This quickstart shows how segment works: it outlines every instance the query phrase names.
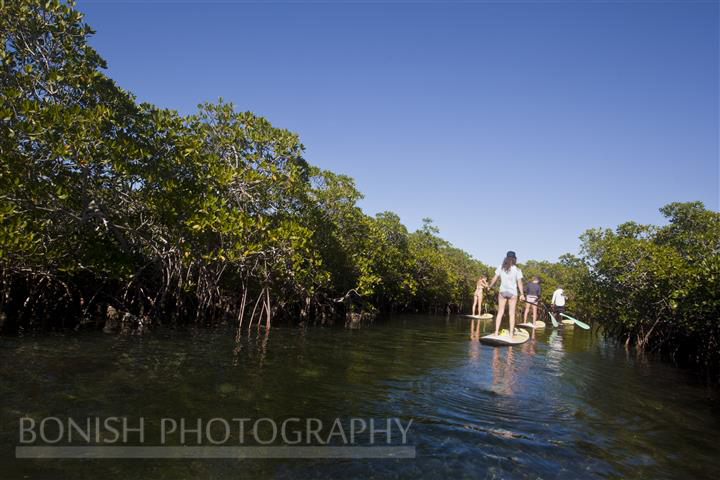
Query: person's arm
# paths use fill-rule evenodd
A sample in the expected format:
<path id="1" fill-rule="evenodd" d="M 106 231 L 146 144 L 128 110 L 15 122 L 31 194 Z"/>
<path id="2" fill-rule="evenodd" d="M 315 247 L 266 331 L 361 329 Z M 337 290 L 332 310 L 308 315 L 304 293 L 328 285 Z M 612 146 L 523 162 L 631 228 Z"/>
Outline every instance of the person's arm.
<path id="1" fill-rule="evenodd" d="M 498 278 L 498 274 L 495 274 L 490 283 L 488 286 L 488 289 L 491 289 L 497 280 Z"/>
<path id="2" fill-rule="evenodd" d="M 557 296 L 557 292 L 554 292 L 551 299 L 551 305 L 555 305 Z"/>
<path id="3" fill-rule="evenodd" d="M 520 293 L 520 297 L 523 301 L 525 297 L 524 294 L 524 290 L 523 283 L 521 278 L 518 278 L 517 282 Z"/>

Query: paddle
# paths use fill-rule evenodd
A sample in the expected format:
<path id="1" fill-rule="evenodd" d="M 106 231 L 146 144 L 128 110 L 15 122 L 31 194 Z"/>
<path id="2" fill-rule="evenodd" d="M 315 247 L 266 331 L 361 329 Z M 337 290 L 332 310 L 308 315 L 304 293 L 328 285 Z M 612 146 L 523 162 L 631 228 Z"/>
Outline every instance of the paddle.
<path id="1" fill-rule="evenodd" d="M 553 315 L 549 310 L 546 310 L 550 317 L 553 325 L 554 327 L 558 327 L 559 325 L 559 324 Z"/>
<path id="2" fill-rule="evenodd" d="M 566 318 L 575 322 L 575 324 L 584 329 L 590 329 L 589 325 L 563 313 L 559 314 Z"/>
<path id="3" fill-rule="evenodd" d="M 560 316 L 564 317 L 572 321 L 581 328 L 586 329 L 591 329 L 589 325 L 574 318 L 564 313 L 560 313 Z M 550 309 L 547 308 L 544 304 L 540 304 L 542 308 L 546 310 L 550 317 L 554 327 L 558 327 L 559 324 L 553 315 Z M 533 305 L 535 305 L 529 302 L 525 302 Z"/>
<path id="4" fill-rule="evenodd" d="M 572 321 L 581 328 L 586 329 L 591 329 L 589 325 L 570 316 L 560 312 L 560 316 L 564 317 Z M 545 305 L 540 303 L 541 308 L 546 310 L 550 317 L 554 327 L 558 327 L 558 323 L 550 310 Z M 529 303 L 534 306 L 532 303 L 525 301 L 525 303 Z"/>

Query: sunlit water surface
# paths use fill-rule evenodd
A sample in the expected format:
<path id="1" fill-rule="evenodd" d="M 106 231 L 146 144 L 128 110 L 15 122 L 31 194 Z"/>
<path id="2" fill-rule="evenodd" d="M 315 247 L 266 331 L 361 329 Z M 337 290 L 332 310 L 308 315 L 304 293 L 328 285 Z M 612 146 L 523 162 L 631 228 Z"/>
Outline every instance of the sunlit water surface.
<path id="1" fill-rule="evenodd" d="M 720 416 L 717 390 L 677 368 L 654 360 L 640 359 L 579 328 L 539 330 L 533 340 L 512 348 L 488 348 L 470 337 L 471 320 L 461 317 L 403 316 L 355 330 L 336 328 L 276 328 L 244 335 L 237 343 L 231 330 L 156 332 L 140 337 L 120 337 L 94 333 L 0 338 L 0 478 L 443 478 L 585 478 L 589 477 L 718 478 L 720 467 Z M 398 418 L 405 422 L 412 420 L 407 442 L 416 447 L 416 459 L 277 460 L 203 459 L 186 460 L 15 459 L 20 416 L 76 418 L 126 416 L 152 422 L 162 418 L 320 418 Z M 488 332 L 492 325 L 485 321 L 479 329 Z"/>

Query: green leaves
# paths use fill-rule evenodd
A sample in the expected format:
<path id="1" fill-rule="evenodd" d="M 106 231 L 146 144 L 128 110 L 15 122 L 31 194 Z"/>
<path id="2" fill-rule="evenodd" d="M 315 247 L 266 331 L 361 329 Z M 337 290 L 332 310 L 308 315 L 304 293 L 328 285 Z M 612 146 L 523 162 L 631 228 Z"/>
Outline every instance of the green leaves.
<path id="1" fill-rule="evenodd" d="M 720 261 L 720 214 L 705 209 L 700 202 L 669 204 L 660 210 L 671 222 L 665 227 L 645 226 L 628 223 L 619 226 L 616 231 L 589 231 L 583 237 L 583 250 L 588 271 L 581 281 L 584 289 L 593 292 L 593 297 L 585 295 L 583 308 L 594 309 L 609 334 L 619 338 L 629 338 L 641 349 L 655 350 L 673 355 L 677 359 L 700 359 L 707 365 L 718 365 L 718 350 L 713 347 L 720 338 Z"/>
<path id="2" fill-rule="evenodd" d="M 458 308 L 469 300 L 476 277 L 487 268 L 440 238 L 429 220 L 420 231 L 411 232 L 389 211 L 370 218 L 356 204 L 362 197 L 352 178 L 317 169 L 307 164 L 299 137 L 250 112 L 239 112 L 223 101 L 199 105 L 197 114 L 186 116 L 146 104 L 139 104 L 101 72 L 106 63 L 86 42 L 92 30 L 68 1 L 20 0 L 4 5 L 0 25 L 6 40 L 1 46 L 3 82 L 0 86 L 0 192 L 0 269 L 17 285 L 32 285 L 35 277 L 53 280 L 67 302 L 91 298 L 162 320 L 200 321 L 236 318 L 245 298 L 265 291 L 282 301 L 272 307 L 274 315 L 291 315 L 313 308 L 320 319 L 328 312 L 344 313 L 334 300 L 353 290 L 360 293 L 363 309 L 442 309 L 451 304 Z M 89 305 L 67 305 L 67 312 L 88 311 Z"/>

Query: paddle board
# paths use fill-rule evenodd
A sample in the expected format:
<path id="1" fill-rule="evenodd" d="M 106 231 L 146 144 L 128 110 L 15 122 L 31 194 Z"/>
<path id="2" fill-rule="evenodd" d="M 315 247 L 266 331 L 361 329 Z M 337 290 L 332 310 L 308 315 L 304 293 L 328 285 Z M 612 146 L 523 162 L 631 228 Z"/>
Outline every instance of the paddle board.
<path id="1" fill-rule="evenodd" d="M 479 339 L 483 343 L 488 345 L 497 346 L 507 346 L 518 345 L 526 342 L 530 338 L 529 334 L 525 331 L 520 331 L 512 337 L 505 335 L 488 335 L 484 336 Z"/>
<path id="2" fill-rule="evenodd" d="M 566 319 L 574 321 L 574 324 L 584 329 L 590 329 L 589 325 L 561 312 L 561 316 L 566 318 Z"/>
<path id="3" fill-rule="evenodd" d="M 537 321 L 534 326 L 532 322 L 518 324 L 518 327 L 526 328 L 530 329 L 537 328 L 543 328 L 546 326 L 545 322 L 541 321 Z"/>
<path id="4" fill-rule="evenodd" d="M 561 322 L 564 325 L 574 325 L 575 322 L 572 320 L 562 319 Z"/>
<path id="5" fill-rule="evenodd" d="M 477 315 L 464 315 L 465 317 L 477 319 L 489 319 L 493 318 L 493 314 L 489 314 L 485 313 L 487 314 Z"/>

